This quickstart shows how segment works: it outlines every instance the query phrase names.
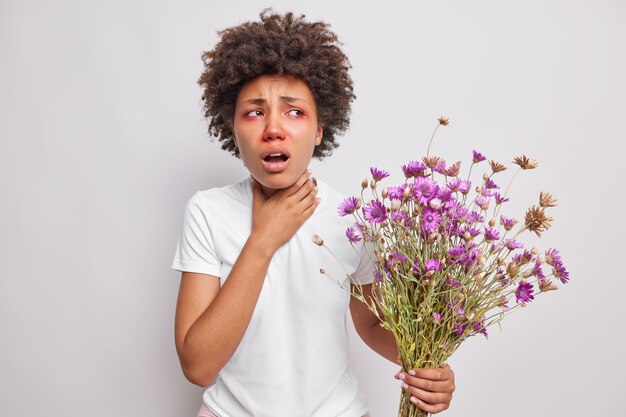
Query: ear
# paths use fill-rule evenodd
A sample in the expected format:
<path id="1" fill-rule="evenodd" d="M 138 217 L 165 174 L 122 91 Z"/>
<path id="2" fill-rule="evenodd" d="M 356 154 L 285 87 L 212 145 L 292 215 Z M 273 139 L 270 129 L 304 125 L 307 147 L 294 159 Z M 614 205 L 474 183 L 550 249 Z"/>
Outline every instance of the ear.
<path id="1" fill-rule="evenodd" d="M 238 148 L 237 140 L 234 133 L 233 132 L 232 139 L 233 137 L 233 141 L 235 148 Z"/>
<path id="2" fill-rule="evenodd" d="M 315 145 L 317 146 L 321 144 L 322 139 L 323 135 L 323 129 L 324 129 L 322 125 L 318 125 L 318 129 L 316 135 Z"/>

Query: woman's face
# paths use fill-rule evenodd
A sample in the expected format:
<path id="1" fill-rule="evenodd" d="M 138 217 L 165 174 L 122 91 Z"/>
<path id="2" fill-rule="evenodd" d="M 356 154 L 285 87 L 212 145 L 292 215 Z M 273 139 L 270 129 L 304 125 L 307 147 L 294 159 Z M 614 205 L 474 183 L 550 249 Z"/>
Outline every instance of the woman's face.
<path id="1" fill-rule="evenodd" d="M 235 142 L 238 147 L 242 161 L 251 174 L 262 186 L 264 193 L 268 196 L 280 189 L 286 188 L 295 183 L 308 167 L 316 145 L 321 143 L 323 128 L 318 124 L 316 104 L 310 89 L 302 80 L 290 76 L 278 75 L 262 75 L 247 82 L 242 88 L 238 96 L 235 108 L 233 129 Z"/>

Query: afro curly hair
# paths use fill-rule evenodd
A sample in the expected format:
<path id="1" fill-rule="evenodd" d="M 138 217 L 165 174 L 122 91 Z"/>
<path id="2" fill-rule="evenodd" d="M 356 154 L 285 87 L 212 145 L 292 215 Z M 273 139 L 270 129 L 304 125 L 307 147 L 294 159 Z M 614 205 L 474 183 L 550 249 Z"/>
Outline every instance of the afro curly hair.
<path id="1" fill-rule="evenodd" d="M 313 157 L 320 159 L 330 155 L 337 146 L 335 135 L 344 133 L 349 126 L 351 104 L 354 99 L 352 80 L 348 73 L 351 66 L 347 57 L 339 47 L 337 35 L 329 29 L 329 25 L 321 21 L 311 23 L 304 20 L 305 15 L 295 16 L 290 12 L 283 15 L 272 13 L 270 8 L 261 12 L 259 22 L 248 22 L 217 32 L 221 39 L 212 50 L 203 53 L 204 70 L 197 83 L 204 89 L 203 96 L 205 117 L 210 120 L 208 131 L 222 143 L 222 148 L 239 158 L 239 151 L 233 140 L 233 120 L 236 101 L 243 84 L 261 75 L 288 75 L 303 80 L 312 92 L 317 107 L 318 121 L 323 127 L 322 143 L 315 148 Z"/>

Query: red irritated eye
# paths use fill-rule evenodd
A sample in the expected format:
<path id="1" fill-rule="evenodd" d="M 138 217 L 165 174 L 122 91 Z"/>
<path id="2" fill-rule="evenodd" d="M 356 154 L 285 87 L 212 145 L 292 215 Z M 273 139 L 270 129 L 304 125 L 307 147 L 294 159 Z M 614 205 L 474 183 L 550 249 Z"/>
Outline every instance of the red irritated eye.
<path id="1" fill-rule="evenodd" d="M 261 116 L 262 114 L 263 113 L 259 110 L 253 110 L 246 112 L 244 115 L 244 117 L 252 117 Z"/>
<path id="2" fill-rule="evenodd" d="M 304 116 L 304 112 L 298 109 L 293 109 L 288 112 L 289 115 L 299 117 Z"/>

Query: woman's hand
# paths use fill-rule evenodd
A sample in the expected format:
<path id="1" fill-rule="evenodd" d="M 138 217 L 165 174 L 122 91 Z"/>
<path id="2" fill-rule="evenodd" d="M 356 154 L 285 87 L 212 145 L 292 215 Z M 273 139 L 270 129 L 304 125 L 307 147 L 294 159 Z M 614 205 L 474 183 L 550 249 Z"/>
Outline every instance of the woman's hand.
<path id="1" fill-rule="evenodd" d="M 419 408 L 430 413 L 437 413 L 449 408 L 453 393 L 455 389 L 454 373 L 448 365 L 443 368 L 421 368 L 411 369 L 406 373 L 399 371 L 394 377 L 402 381 L 402 388 L 411 394 L 411 401 Z"/>
<path id="2" fill-rule="evenodd" d="M 268 198 L 264 195 L 259 183 L 253 178 L 252 192 L 253 196 L 252 209 L 252 229 L 251 234 L 261 241 L 263 245 L 273 252 L 292 238 L 303 223 L 312 215 L 319 203 L 317 196 L 317 186 L 311 178 L 308 169 L 292 186 L 278 191 Z"/>

